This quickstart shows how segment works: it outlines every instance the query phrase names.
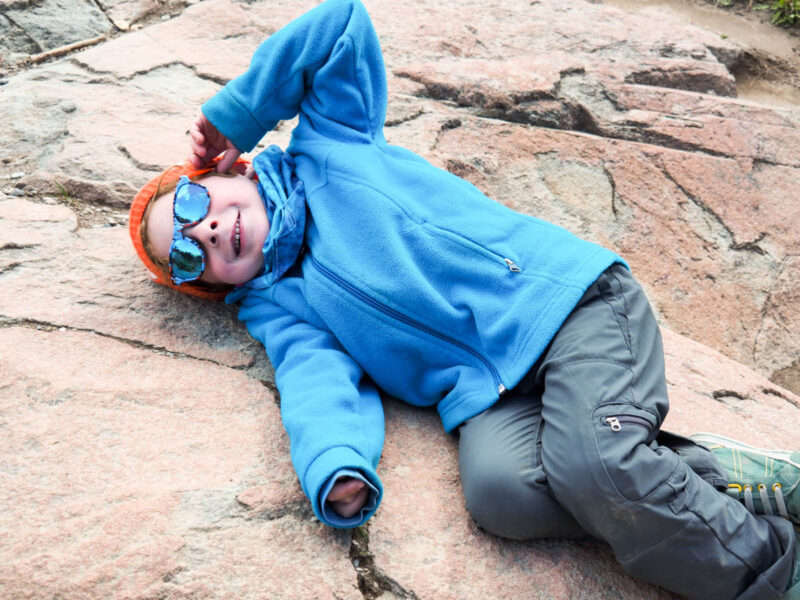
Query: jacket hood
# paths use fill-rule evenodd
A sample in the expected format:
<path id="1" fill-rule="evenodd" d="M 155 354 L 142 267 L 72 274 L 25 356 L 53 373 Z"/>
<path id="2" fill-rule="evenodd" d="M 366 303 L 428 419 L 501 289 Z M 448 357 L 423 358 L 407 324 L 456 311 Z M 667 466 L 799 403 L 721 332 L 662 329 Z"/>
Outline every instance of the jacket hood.
<path id="1" fill-rule="evenodd" d="M 263 248 L 264 268 L 260 275 L 246 283 L 237 287 L 224 298 L 227 303 L 233 303 L 244 297 L 250 290 L 267 288 L 279 280 L 296 261 L 304 243 L 306 216 L 306 199 L 303 185 L 295 175 L 295 163 L 293 157 L 273 144 L 257 156 L 253 162 L 253 167 L 258 179 L 258 189 L 265 206 L 270 224 L 270 230 Z"/>

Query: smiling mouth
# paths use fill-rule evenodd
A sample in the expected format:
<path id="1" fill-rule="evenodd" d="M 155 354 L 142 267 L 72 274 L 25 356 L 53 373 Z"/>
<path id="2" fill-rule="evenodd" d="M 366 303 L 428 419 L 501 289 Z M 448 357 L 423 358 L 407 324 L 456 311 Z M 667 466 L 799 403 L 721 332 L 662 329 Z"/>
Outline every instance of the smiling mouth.
<path id="1" fill-rule="evenodd" d="M 238 258 L 241 250 L 240 237 L 241 239 L 240 224 L 240 214 L 237 214 L 237 218 L 235 223 L 233 239 L 233 244 L 235 253 Z"/>

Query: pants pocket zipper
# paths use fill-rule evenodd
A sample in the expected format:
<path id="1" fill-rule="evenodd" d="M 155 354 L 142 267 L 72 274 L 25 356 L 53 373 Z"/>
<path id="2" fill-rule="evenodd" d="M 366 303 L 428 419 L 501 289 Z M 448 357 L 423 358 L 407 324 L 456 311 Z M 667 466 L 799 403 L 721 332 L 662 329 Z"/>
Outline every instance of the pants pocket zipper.
<path id="1" fill-rule="evenodd" d="M 605 417 L 601 420 L 615 432 L 622 431 L 622 424 L 629 424 L 644 427 L 649 430 L 652 428 L 652 424 L 647 419 L 631 415 L 618 415 L 612 416 Z"/>

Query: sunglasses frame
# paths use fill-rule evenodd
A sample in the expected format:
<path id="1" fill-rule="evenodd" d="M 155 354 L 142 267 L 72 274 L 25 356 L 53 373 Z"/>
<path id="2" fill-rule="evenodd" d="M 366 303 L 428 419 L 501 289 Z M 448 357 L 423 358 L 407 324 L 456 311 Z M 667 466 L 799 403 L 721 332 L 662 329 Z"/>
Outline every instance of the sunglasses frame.
<path id="1" fill-rule="evenodd" d="M 195 225 L 207 217 L 210 206 L 210 195 L 207 188 L 200 184 L 190 181 L 187 176 L 182 175 L 177 183 L 173 199 L 173 228 L 172 241 L 169 252 L 169 261 L 170 277 L 174 285 L 179 285 L 199 279 L 204 274 L 206 263 L 206 253 L 200 244 L 195 240 L 182 234 L 184 229 Z M 206 201 L 205 208 L 200 218 L 190 222 L 179 220 L 177 213 L 178 195 L 186 186 L 195 186 L 203 190 Z M 189 249 L 195 250 L 201 261 L 199 272 L 196 276 L 184 277 L 177 276 L 174 271 L 173 251 L 181 251 L 175 247 L 180 243 L 189 243 Z"/>

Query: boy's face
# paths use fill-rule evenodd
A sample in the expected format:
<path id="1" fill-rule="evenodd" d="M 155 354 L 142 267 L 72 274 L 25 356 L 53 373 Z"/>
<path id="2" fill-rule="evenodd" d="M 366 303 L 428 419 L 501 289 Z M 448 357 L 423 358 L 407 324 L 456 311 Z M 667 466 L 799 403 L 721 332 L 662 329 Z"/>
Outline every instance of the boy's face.
<path id="1" fill-rule="evenodd" d="M 262 249 L 270 228 L 266 213 L 255 182 L 244 176 L 227 177 L 210 175 L 195 181 L 207 188 L 210 198 L 208 213 L 204 219 L 195 225 L 182 230 L 182 234 L 197 241 L 205 252 L 205 268 L 201 280 L 210 283 L 243 284 L 256 276 L 263 266 Z M 168 258 L 173 232 L 173 191 L 155 198 L 147 223 L 147 233 L 153 249 L 159 257 Z M 235 236 L 237 223 L 240 229 L 238 243 Z"/>

